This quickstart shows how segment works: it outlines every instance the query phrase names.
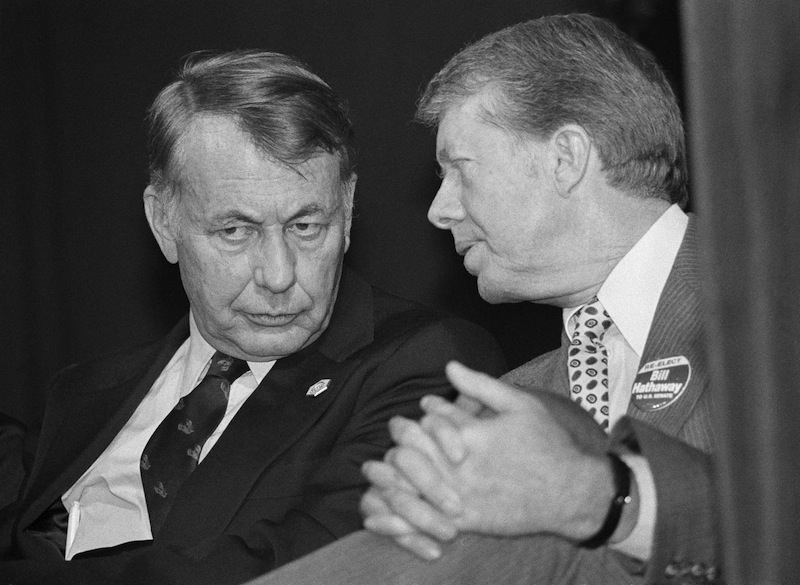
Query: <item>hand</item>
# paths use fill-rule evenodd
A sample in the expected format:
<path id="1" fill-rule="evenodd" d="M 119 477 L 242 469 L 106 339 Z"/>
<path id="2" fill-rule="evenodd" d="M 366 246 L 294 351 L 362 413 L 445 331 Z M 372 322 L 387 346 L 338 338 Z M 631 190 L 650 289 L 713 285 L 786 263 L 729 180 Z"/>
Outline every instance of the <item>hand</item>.
<path id="1" fill-rule="evenodd" d="M 402 417 L 393 417 L 389 423 L 390 434 L 396 443 L 405 448 L 389 450 L 382 462 L 366 462 L 363 467 L 364 473 L 374 485 L 367 498 L 365 516 L 386 516 L 392 511 L 380 495 L 382 491 L 392 492 L 396 498 L 408 499 L 423 492 L 436 508 L 452 516 L 462 513 L 458 494 L 446 484 L 438 482 L 440 474 L 434 468 L 445 474 L 449 463 L 458 464 L 465 456 L 465 447 L 457 429 L 464 426 L 485 410 L 480 403 L 464 395 L 459 396 L 455 404 L 434 395 L 424 397 L 421 402 L 424 411 L 437 415 L 438 424 L 433 424 L 434 417 L 428 416 L 423 418 L 420 424 Z M 424 510 L 425 502 L 412 503 L 410 499 L 406 505 L 413 508 L 410 512 L 418 519 L 416 523 L 430 523 L 432 533 L 439 527 L 441 533 L 438 538 L 451 538 L 455 535 L 448 519 L 435 514 L 435 509 Z M 386 534 L 393 533 L 391 526 L 398 533 L 409 531 L 409 525 L 396 517 L 386 521 Z M 396 471 L 399 466 L 419 467 L 419 472 L 411 477 L 418 485 L 414 485 L 404 476 Z M 418 514 L 413 514 L 413 509 L 420 509 Z M 374 524 L 374 517 L 366 524 Z M 429 520 L 424 515 L 434 515 Z"/>
<path id="2" fill-rule="evenodd" d="M 569 401 L 546 392 L 527 393 L 456 364 L 449 364 L 447 375 L 464 397 L 476 401 L 494 413 L 479 419 L 459 407 L 436 399 L 425 399 L 426 415 L 418 426 L 408 421 L 401 424 L 402 432 L 393 434 L 399 445 L 388 454 L 385 464 L 391 464 L 393 471 L 381 470 L 384 475 L 378 488 L 384 519 L 391 517 L 405 521 L 403 538 L 409 539 L 412 527 L 430 536 L 436 536 L 431 526 L 445 526 L 449 535 L 454 529 L 504 535 L 552 532 L 569 538 L 580 539 L 591 535 L 603 520 L 613 489 L 608 463 L 604 454 L 605 435 L 587 413 Z"/>
<path id="3" fill-rule="evenodd" d="M 457 505 L 458 495 L 452 490 L 437 490 L 437 486 L 426 482 L 426 478 L 438 478 L 439 472 L 426 473 L 424 469 L 435 464 L 442 466 L 442 472 L 447 464 L 433 439 L 424 433 L 417 423 L 401 417 L 394 417 L 389 424 L 391 434 L 395 441 L 407 445 L 416 444 L 416 449 L 406 448 L 389 450 L 382 462 L 373 461 L 365 463 L 362 468 L 365 476 L 374 484 L 361 499 L 361 511 L 365 518 L 364 524 L 367 529 L 382 535 L 390 537 L 399 545 L 425 559 L 434 559 L 441 555 L 440 541 L 448 541 L 457 535 L 455 524 L 447 514 L 456 515 L 462 511 Z M 397 471 L 398 459 L 412 458 L 402 465 L 420 465 L 421 473 L 414 478 L 421 484 L 419 489 Z M 420 489 L 428 493 L 436 502 L 436 506 L 421 498 Z M 402 510 L 402 516 L 394 512 L 393 505 Z"/>

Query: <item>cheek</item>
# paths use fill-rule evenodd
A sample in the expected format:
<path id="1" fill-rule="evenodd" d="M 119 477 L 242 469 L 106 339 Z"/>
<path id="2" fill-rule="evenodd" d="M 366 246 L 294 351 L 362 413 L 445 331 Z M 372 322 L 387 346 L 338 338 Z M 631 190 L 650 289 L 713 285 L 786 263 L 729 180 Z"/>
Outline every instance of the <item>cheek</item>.
<path id="1" fill-rule="evenodd" d="M 297 278 L 297 284 L 314 302 L 315 310 L 324 310 L 330 302 L 340 274 L 344 242 L 343 237 L 337 246 L 333 246 L 315 254 L 299 254 L 297 258 L 296 272 Z"/>
<path id="2" fill-rule="evenodd" d="M 195 250 L 188 250 L 178 258 L 183 282 L 190 300 L 196 308 L 225 306 L 235 299 L 246 284 L 249 278 L 246 263 L 236 258 L 218 258 L 214 255 L 199 253 Z"/>
<path id="3" fill-rule="evenodd" d="M 493 191 L 483 188 L 475 188 L 462 190 L 461 202 L 465 215 L 471 223 L 478 227 L 484 232 L 489 231 L 497 222 L 497 217 L 503 213 L 502 206 L 504 205 L 502 200 L 498 201 Z"/>

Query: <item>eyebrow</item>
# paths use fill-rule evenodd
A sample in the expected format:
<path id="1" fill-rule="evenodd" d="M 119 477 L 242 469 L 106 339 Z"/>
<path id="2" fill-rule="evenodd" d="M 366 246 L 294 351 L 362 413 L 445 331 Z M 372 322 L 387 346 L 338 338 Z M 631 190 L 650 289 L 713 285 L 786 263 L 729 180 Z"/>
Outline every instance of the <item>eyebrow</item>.
<path id="1" fill-rule="evenodd" d="M 225 212 L 219 213 L 215 215 L 211 218 L 213 222 L 224 222 L 229 220 L 244 221 L 250 223 L 258 223 L 256 219 L 251 216 L 236 210 L 229 212 Z"/>
<path id="2" fill-rule="evenodd" d="M 300 208 L 284 221 L 289 222 L 294 221 L 300 218 L 320 214 L 328 217 L 338 206 L 331 211 L 318 203 L 310 203 Z M 231 220 L 240 221 L 256 224 L 260 223 L 260 219 L 237 210 L 232 210 L 229 212 L 223 212 L 213 217 L 212 221 L 220 223 Z"/>
<path id="3" fill-rule="evenodd" d="M 445 165 L 455 165 L 460 162 L 474 160 L 474 157 L 465 153 L 456 152 L 454 155 L 449 152 L 446 145 L 437 151 L 436 158 L 437 162 L 440 166 Z"/>
<path id="4" fill-rule="evenodd" d="M 312 203 L 302 207 L 297 211 L 289 217 L 287 221 L 292 221 L 302 217 L 318 214 L 322 214 L 326 216 L 330 214 L 331 212 L 323 206 L 317 203 Z"/>

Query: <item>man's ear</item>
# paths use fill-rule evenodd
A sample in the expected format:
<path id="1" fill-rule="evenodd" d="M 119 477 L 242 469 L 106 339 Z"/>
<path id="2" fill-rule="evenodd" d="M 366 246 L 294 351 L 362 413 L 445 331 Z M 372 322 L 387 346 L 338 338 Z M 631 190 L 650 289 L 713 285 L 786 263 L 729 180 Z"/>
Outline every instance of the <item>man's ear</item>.
<path id="1" fill-rule="evenodd" d="M 357 180 L 357 176 L 354 172 L 351 177 L 343 187 L 342 202 L 345 207 L 345 245 L 344 249 L 345 253 L 349 249 L 350 243 L 350 234 L 354 204 L 354 194 Z"/>
<path id="2" fill-rule="evenodd" d="M 591 139 L 581 125 L 569 124 L 558 129 L 551 138 L 551 142 L 556 162 L 554 172 L 554 176 L 556 187 L 560 195 L 564 197 L 568 196 L 583 179 L 586 174 L 589 163 L 592 146 Z"/>
<path id="3" fill-rule="evenodd" d="M 167 207 L 168 203 L 164 200 L 164 196 L 151 185 L 145 189 L 143 197 L 145 212 L 151 230 L 162 252 L 167 260 L 174 265 L 178 260 L 176 237 L 176 230 L 174 224 L 174 220 Z"/>

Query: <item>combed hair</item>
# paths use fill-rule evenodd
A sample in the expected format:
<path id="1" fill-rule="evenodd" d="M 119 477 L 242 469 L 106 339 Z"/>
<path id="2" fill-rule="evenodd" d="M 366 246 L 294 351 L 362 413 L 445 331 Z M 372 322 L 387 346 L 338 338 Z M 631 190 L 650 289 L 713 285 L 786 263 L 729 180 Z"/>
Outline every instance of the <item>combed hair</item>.
<path id="1" fill-rule="evenodd" d="M 486 121 L 518 136 L 546 140 L 562 125 L 573 123 L 584 127 L 596 147 L 609 184 L 640 196 L 661 198 L 684 206 L 688 198 L 684 130 L 680 112 L 673 90 L 653 55 L 630 39 L 609 21 L 585 13 L 544 17 L 515 25 L 486 36 L 456 54 L 429 83 L 418 104 L 417 120 L 427 125 L 436 127 L 448 109 L 485 90 L 491 91 L 494 98 L 484 114 Z"/>
<path id="2" fill-rule="evenodd" d="M 348 117 L 346 105 L 329 86 L 297 59 L 279 53 L 256 51 L 234 51 L 220 54 L 194 53 L 186 57 L 175 79 L 159 93 L 148 112 L 148 139 L 150 184 L 160 191 L 180 192 L 180 141 L 195 118 L 201 115 L 218 115 L 232 118 L 262 152 L 274 160 L 293 168 L 322 152 L 338 155 L 340 164 L 340 180 L 346 184 L 355 174 L 355 149 L 352 125 Z"/>

